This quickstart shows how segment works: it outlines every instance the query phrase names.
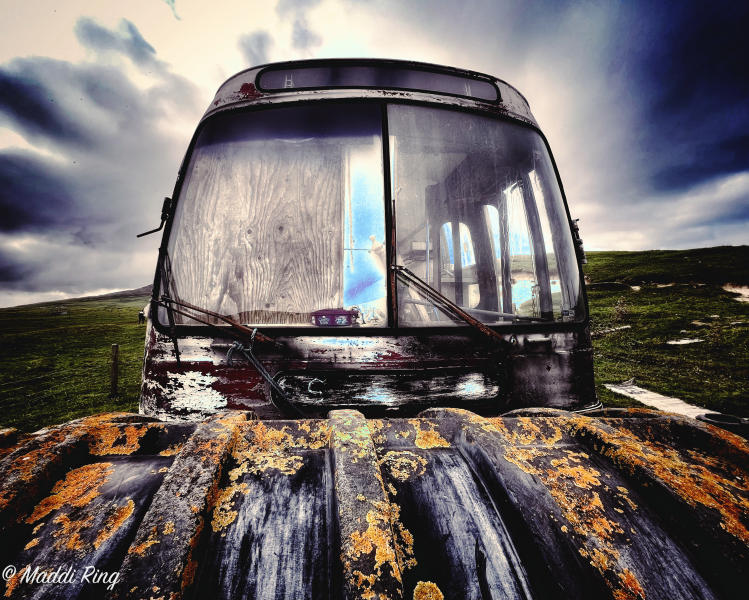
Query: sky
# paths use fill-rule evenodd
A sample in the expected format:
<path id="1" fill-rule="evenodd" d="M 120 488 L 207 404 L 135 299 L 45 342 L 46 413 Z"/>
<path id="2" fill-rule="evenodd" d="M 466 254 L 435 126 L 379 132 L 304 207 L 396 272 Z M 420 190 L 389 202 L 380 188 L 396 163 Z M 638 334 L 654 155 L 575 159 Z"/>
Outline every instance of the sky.
<path id="1" fill-rule="evenodd" d="M 157 226 L 163 197 L 171 195 L 180 163 L 196 125 L 220 84 L 232 74 L 257 64 L 285 60 L 334 57 L 373 57 L 415 60 L 476 70 L 507 80 L 525 95 L 555 155 L 573 217 L 578 217 L 587 249 L 631 250 L 749 244 L 749 20 L 749 3 L 734 1 L 635 1 L 369 0 L 130 0 L 124 3 L 105 0 L 0 0 L 0 307 L 139 287 L 152 281 L 159 235 L 136 239 L 135 234 Z"/>

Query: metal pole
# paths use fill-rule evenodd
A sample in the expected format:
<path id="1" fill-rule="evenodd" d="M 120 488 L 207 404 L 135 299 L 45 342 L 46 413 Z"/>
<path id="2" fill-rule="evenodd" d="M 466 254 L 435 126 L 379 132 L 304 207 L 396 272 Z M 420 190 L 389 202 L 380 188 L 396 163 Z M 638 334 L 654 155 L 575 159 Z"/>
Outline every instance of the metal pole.
<path id="1" fill-rule="evenodd" d="M 118 368 L 119 348 L 118 344 L 112 344 L 111 349 L 110 392 L 110 397 L 117 397 L 118 393 Z"/>

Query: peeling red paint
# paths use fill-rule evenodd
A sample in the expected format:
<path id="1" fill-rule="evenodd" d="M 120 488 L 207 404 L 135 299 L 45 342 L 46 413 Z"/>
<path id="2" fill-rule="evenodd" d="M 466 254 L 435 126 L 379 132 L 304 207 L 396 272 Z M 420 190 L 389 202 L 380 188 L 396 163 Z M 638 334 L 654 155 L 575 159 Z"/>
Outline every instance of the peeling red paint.
<path id="1" fill-rule="evenodd" d="M 253 83 L 243 83 L 240 88 L 239 93 L 243 98 L 248 99 L 254 99 L 258 98 L 263 95 L 258 91 Z"/>

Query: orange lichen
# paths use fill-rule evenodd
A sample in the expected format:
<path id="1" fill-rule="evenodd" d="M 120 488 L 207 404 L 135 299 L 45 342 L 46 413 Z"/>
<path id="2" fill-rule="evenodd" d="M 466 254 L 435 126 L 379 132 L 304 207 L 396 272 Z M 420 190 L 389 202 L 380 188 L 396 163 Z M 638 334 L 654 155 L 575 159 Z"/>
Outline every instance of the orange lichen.
<path id="1" fill-rule="evenodd" d="M 614 592 L 614 596 L 615 600 L 645 600 L 646 596 L 644 591 L 638 580 L 629 569 L 625 569 L 619 576 L 622 586 Z"/>
<path id="2" fill-rule="evenodd" d="M 7 470 L 5 477 L 6 481 L 16 476 L 25 482 L 31 481 L 34 476 L 34 468 L 41 463 L 54 460 L 57 458 L 55 451 L 57 445 L 65 440 L 67 436 L 67 431 L 63 428 L 46 434 L 43 441 L 37 446 L 15 458 L 10 466 Z M 11 499 L 8 492 L 3 492 L 0 496 L 0 509 L 4 508 Z"/>
<path id="3" fill-rule="evenodd" d="M 172 456 L 177 454 L 180 452 L 184 445 L 183 443 L 176 443 L 158 453 L 161 456 Z"/>
<path id="4" fill-rule="evenodd" d="M 135 554 L 141 556 L 143 556 L 148 548 L 156 544 L 158 544 L 161 542 L 157 538 L 158 533 L 158 529 L 155 525 L 154 527 L 152 527 L 146 540 L 145 540 L 139 544 L 129 547 L 131 548 L 127 551 L 131 554 Z"/>
<path id="5" fill-rule="evenodd" d="M 553 450 L 541 440 L 538 445 L 531 447 L 504 446 L 504 458 L 525 472 L 538 477 L 547 489 L 582 546 L 578 549 L 582 556 L 589 558 L 590 564 L 600 572 L 613 593 L 621 588 L 619 553 L 614 544 L 614 536 L 625 534 L 621 524 L 608 518 L 601 497 L 602 492 L 607 499 L 617 493 L 621 495 L 621 491 L 617 491 L 601 480 L 601 472 L 590 466 L 587 454 L 570 450 Z M 530 440 L 524 435 L 517 440 L 525 442 Z M 568 525 L 562 525 L 562 531 L 568 533 Z M 545 440 L 558 438 L 553 435 Z"/>
<path id="6" fill-rule="evenodd" d="M 35 538 L 28 542 L 24 548 L 26 550 L 27 550 L 39 544 L 40 538 Z"/>
<path id="7" fill-rule="evenodd" d="M 551 446 L 562 439 L 562 432 L 555 417 L 521 417 L 509 418 L 497 417 L 490 419 L 485 419 L 497 430 L 510 439 L 516 445 L 540 445 Z"/>
<path id="8" fill-rule="evenodd" d="M 413 600 L 444 600 L 444 596 L 439 588 L 435 583 L 427 581 L 428 582 L 419 581 L 416 586 L 413 593 Z"/>
<path id="9" fill-rule="evenodd" d="M 83 550 L 86 545 L 85 537 L 82 537 L 83 530 L 88 528 L 92 523 L 93 519 L 92 515 L 79 520 L 71 519 L 68 515 L 63 513 L 56 517 L 52 522 L 59 524 L 60 528 L 52 536 L 57 538 L 53 545 L 54 549 Z"/>
<path id="10" fill-rule="evenodd" d="M 575 417 L 564 421 L 571 434 L 584 438 L 588 436 L 598 442 L 598 451 L 631 474 L 639 470 L 645 471 L 673 490 L 676 494 L 691 506 L 701 506 L 716 511 L 720 518 L 720 527 L 743 542 L 749 545 L 749 531 L 744 522 L 749 511 L 749 474 L 744 472 L 742 476 L 736 477 L 737 467 L 722 459 L 694 450 L 686 451 L 689 460 L 684 457 L 678 448 L 653 441 L 654 436 L 643 439 L 627 429 L 622 425 L 612 431 L 599 427 L 594 420 L 588 417 Z M 628 501 L 628 497 L 622 492 L 621 499 Z"/>
<path id="11" fill-rule="evenodd" d="M 20 580 L 21 580 L 26 571 L 29 569 L 30 565 L 26 565 L 19 571 L 14 575 L 9 578 L 6 584 L 6 590 L 4 596 L 7 597 L 11 597 Z"/>
<path id="12" fill-rule="evenodd" d="M 109 539 L 130 517 L 134 511 L 135 505 L 132 499 L 128 499 L 126 504 L 116 509 L 112 515 L 105 521 L 100 532 L 97 536 L 94 542 L 94 547 L 98 549 L 100 545 Z"/>
<path id="13" fill-rule="evenodd" d="M 382 501 L 372 501 L 373 509 L 366 514 L 367 529 L 363 531 L 357 530 L 352 533 L 344 549 L 343 561 L 346 568 L 350 568 L 351 561 L 358 559 L 362 556 L 374 553 L 373 573 L 366 575 L 360 571 L 352 571 L 349 577 L 351 583 L 359 588 L 363 598 L 372 591 L 372 586 L 375 580 L 383 575 L 383 566 L 387 565 L 393 578 L 400 583 L 402 582 L 402 572 L 406 569 L 414 567 L 416 563 L 413 552 L 413 536 L 402 524 L 399 519 L 400 506 Z"/>
<path id="14" fill-rule="evenodd" d="M 322 449 L 329 443 L 330 435 L 330 428 L 322 423 L 307 424 L 310 430 L 306 435 L 294 438 L 288 425 L 278 428 L 270 426 L 263 422 L 257 421 L 248 425 L 247 435 L 240 438 L 232 454 L 238 465 L 230 474 L 232 481 L 236 481 L 244 472 L 259 475 L 272 468 L 288 475 L 292 475 L 298 471 L 304 463 L 302 456 L 294 452 L 298 450 Z"/>
<path id="15" fill-rule="evenodd" d="M 193 557 L 194 552 L 199 542 L 204 526 L 204 522 L 201 517 L 198 523 L 195 531 L 190 541 L 188 554 L 185 566 L 182 573 L 181 588 L 183 590 L 193 583 L 197 569 L 198 563 Z"/>
<path id="16" fill-rule="evenodd" d="M 163 428 L 164 424 L 153 423 L 130 425 L 123 428 L 115 423 L 99 423 L 93 418 L 86 421 L 88 435 L 90 439 L 89 450 L 91 454 L 96 456 L 113 455 L 129 455 L 140 449 L 140 439 L 152 428 Z"/>
<path id="17" fill-rule="evenodd" d="M 410 419 L 409 421 L 413 426 L 416 434 L 415 441 L 415 446 L 421 449 L 429 449 L 439 447 L 450 447 L 449 442 L 443 438 L 435 428 L 435 424 L 429 422 L 422 419 Z M 428 425 L 428 429 L 421 429 L 422 424 Z"/>
<path id="18" fill-rule="evenodd" d="M 234 508 L 234 498 L 237 493 L 247 493 L 248 487 L 246 483 L 240 484 L 233 484 L 219 491 L 213 513 L 211 524 L 213 531 L 218 533 L 233 523 L 238 515 L 238 512 Z"/>
<path id="19" fill-rule="evenodd" d="M 168 535 L 173 534 L 175 530 L 175 525 L 174 521 L 167 521 L 167 522 L 164 526 L 163 530 L 163 534 Z"/>
<path id="20" fill-rule="evenodd" d="M 406 481 L 412 476 L 417 476 L 421 475 L 425 472 L 427 461 L 422 457 L 410 451 L 388 451 L 383 458 L 378 461 L 379 465 L 386 468 L 389 475 L 401 481 Z"/>
<path id="21" fill-rule="evenodd" d="M 113 465 L 109 463 L 94 463 L 69 471 L 64 480 L 58 481 L 52 489 L 51 494 L 37 505 L 32 513 L 25 521 L 30 524 L 43 518 L 53 511 L 67 505 L 74 507 L 83 507 L 99 495 L 100 488 L 106 483 L 107 479 L 114 471 Z"/>

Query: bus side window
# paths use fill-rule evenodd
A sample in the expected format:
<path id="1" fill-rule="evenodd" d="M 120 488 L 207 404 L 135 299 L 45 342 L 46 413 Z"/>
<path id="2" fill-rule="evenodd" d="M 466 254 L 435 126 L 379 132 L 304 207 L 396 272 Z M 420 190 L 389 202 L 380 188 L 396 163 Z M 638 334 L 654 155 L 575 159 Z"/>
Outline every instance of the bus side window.
<path id="1" fill-rule="evenodd" d="M 476 265 L 476 254 L 470 230 L 465 223 L 459 222 L 456 229 L 453 222 L 444 222 L 440 230 L 440 262 L 439 287 L 442 293 L 459 305 L 474 308 L 480 304 L 480 296 Z"/>

